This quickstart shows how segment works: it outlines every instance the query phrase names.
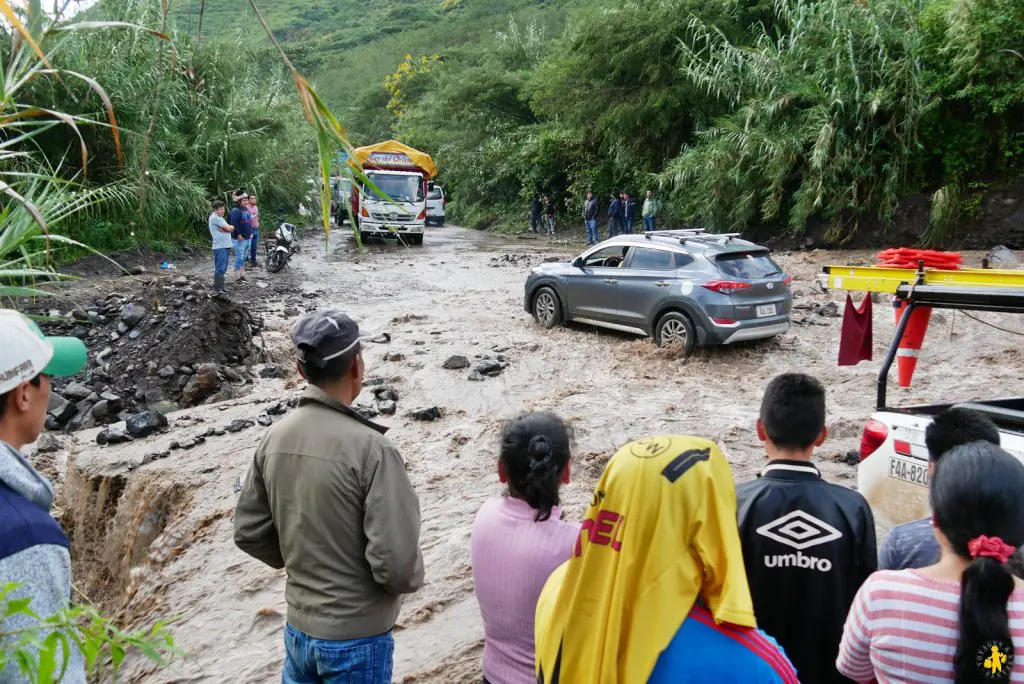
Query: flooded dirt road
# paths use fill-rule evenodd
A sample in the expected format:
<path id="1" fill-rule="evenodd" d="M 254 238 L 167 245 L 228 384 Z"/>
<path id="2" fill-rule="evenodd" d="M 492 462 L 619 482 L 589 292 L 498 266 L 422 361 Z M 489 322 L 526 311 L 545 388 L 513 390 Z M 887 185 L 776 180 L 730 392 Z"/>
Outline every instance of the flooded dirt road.
<path id="1" fill-rule="evenodd" d="M 501 422 L 524 410 L 553 410 L 570 420 L 575 430 L 574 481 L 563 493 L 566 518 L 579 520 L 608 455 L 630 439 L 660 433 L 692 433 L 719 441 L 740 481 L 754 477 L 764 458 L 753 427 L 764 385 L 779 372 L 802 371 L 817 375 L 827 385 L 830 438 L 817 461 L 829 480 L 854 487 L 856 471 L 839 457 L 858 447 L 861 429 L 873 406 L 877 369 L 892 330 L 892 314 L 884 300 L 875 311 L 875 361 L 850 368 L 836 367 L 840 318 L 821 318 L 768 342 L 699 351 L 687 361 L 657 349 L 647 340 L 576 326 L 545 331 L 534 324 L 521 305 L 527 269 L 551 256 L 568 257 L 579 247 L 497 237 L 454 227 L 431 229 L 422 248 L 375 244 L 360 255 L 343 229 L 335 231 L 326 250 L 321 237 L 302 235 L 304 251 L 289 264 L 309 307 L 343 308 L 369 332 L 389 332 L 390 345 L 366 345 L 367 376 L 384 378 L 399 394 L 397 415 L 380 417 L 403 456 L 421 501 L 427 581 L 423 589 L 407 599 L 396 634 L 395 680 L 406 682 L 479 682 L 482 629 L 470 579 L 469 536 L 474 514 L 485 499 L 502 492 L 494 469 Z M 118 482 L 118 510 L 109 523 L 137 551 L 125 590 L 124 616 L 144 620 L 176 616 L 175 637 L 191 657 L 161 671 L 133 660 L 130 680 L 149 682 L 279 682 L 283 653 L 284 575 L 245 556 L 231 543 L 235 480 L 247 467 L 263 429 L 257 426 L 144 465 L 144 455 L 181 435 L 173 433 L 145 442 L 97 449 L 89 432 L 79 433 L 72 455 L 82 491 L 101 490 L 101 482 Z M 894 402 L 962 400 L 1016 393 L 1024 376 L 1019 338 L 948 313 L 936 313 L 911 391 L 891 391 Z M 246 399 L 187 411 L 171 417 L 174 431 L 181 433 L 256 415 L 273 402 L 298 394 L 300 383 L 294 378 L 261 381 Z M 871 254 L 814 251 L 779 255 L 778 260 L 795 278 L 796 304 L 842 300 L 840 295 L 813 294 L 810 281 L 825 263 L 871 262 Z M 443 370 L 442 363 L 452 355 L 502 357 L 508 365 L 499 376 L 470 381 L 469 370 Z M 435 422 L 415 422 L 410 411 L 437 406 L 444 416 Z M 1011 330 L 1022 330 L 1022 320 L 990 315 L 985 318 Z M 267 330 L 286 331 L 289 319 L 268 314 Z M 372 407 L 374 398 L 365 392 L 360 401 Z"/>

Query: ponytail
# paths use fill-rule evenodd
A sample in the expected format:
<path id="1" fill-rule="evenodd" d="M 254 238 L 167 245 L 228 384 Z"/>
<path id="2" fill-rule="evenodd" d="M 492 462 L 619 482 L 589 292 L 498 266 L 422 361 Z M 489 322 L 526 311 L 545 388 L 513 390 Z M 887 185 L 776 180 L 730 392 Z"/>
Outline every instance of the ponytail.
<path id="1" fill-rule="evenodd" d="M 510 421 L 504 430 L 501 443 L 501 458 L 508 480 L 510 494 L 527 502 L 536 512 L 534 520 L 540 522 L 550 520 L 552 509 L 560 503 L 559 493 L 561 477 L 570 459 L 571 432 L 568 426 L 553 413 L 526 413 Z"/>
<path id="2" fill-rule="evenodd" d="M 1009 681 L 1013 664 L 1014 650 L 1009 625 L 1007 602 L 1014 588 L 1014 580 L 1007 566 L 994 557 L 978 556 L 972 560 L 962 575 L 959 619 L 960 629 L 958 649 L 955 666 L 955 684 L 985 684 L 995 681 Z M 985 664 L 985 659 L 1005 657 L 1005 662 L 1000 662 L 998 669 Z"/>
<path id="3" fill-rule="evenodd" d="M 523 485 L 522 493 L 526 501 L 537 511 L 534 521 L 541 522 L 549 519 L 553 507 L 559 505 L 559 480 L 560 470 L 555 462 L 551 451 L 552 441 L 545 435 L 536 435 L 530 439 L 528 449 L 531 460 Z"/>

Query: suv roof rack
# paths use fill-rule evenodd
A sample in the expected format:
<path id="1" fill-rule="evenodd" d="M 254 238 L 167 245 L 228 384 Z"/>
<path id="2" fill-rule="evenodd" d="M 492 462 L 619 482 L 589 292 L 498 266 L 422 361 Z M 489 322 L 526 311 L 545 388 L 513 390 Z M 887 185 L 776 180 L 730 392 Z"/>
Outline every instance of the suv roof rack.
<path id="1" fill-rule="evenodd" d="M 654 231 L 645 231 L 644 237 L 649 240 L 654 236 L 661 236 L 678 238 L 680 244 L 684 244 L 686 241 L 696 239 L 705 239 L 725 244 L 736 237 L 740 237 L 742 233 L 707 233 L 706 229 L 676 229 L 678 230 Z"/>

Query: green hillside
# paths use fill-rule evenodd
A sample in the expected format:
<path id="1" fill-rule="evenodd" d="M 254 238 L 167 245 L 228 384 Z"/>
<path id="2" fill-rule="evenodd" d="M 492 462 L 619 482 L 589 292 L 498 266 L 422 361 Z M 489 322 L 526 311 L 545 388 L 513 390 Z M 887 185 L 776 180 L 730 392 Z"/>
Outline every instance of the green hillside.
<path id="1" fill-rule="evenodd" d="M 378 85 L 382 94 L 385 76 L 393 71 L 406 55 L 440 55 L 446 62 L 473 59 L 491 45 L 496 33 L 507 28 L 510 22 L 543 25 L 552 36 L 561 31 L 568 6 L 575 4 L 573 0 L 315 0 L 257 0 L 257 6 L 295 64 L 314 80 L 320 92 L 340 115 L 351 109 L 355 97 Z M 202 25 L 203 40 L 237 40 L 240 33 L 245 39 L 264 40 L 248 0 L 206 0 Z M 184 4 L 179 1 L 172 10 L 176 30 L 193 35 L 198 28 L 201 0 L 191 0 Z M 361 131 L 352 131 L 358 139 Z"/>

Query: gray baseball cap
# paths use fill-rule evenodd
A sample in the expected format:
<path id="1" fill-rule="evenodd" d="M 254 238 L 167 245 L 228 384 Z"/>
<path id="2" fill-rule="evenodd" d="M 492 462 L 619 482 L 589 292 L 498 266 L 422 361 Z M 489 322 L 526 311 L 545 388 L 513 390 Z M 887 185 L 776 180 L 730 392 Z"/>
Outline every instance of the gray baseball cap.
<path id="1" fill-rule="evenodd" d="M 320 367 L 333 360 L 342 357 L 353 358 L 360 350 L 360 344 L 365 341 L 377 341 L 378 338 L 362 334 L 357 323 L 344 313 L 336 310 L 322 310 L 305 315 L 294 324 L 290 332 L 300 362 L 313 364 Z M 385 334 L 380 341 L 390 341 L 390 336 Z"/>

